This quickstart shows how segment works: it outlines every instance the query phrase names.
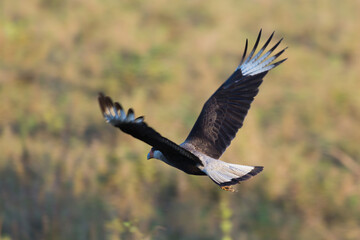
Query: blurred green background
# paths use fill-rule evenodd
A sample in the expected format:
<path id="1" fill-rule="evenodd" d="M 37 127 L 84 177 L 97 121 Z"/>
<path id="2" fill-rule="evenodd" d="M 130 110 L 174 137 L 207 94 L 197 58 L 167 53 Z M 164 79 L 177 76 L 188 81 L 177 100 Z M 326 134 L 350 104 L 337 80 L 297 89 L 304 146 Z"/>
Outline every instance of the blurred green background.
<path id="1" fill-rule="evenodd" d="M 275 0 L 237 1 L 176 1 L 154 0 L 150 1 L 128 0 L 1 0 L 0 7 L 0 240 L 61 239 L 182 239 L 203 240 L 208 239 L 237 240 L 274 239 L 359 239 L 360 233 L 360 30 L 360 2 L 352 0 L 286 1 Z M 156 160 L 145 161 L 149 146 L 113 128 L 102 119 L 97 102 L 97 92 L 102 91 L 119 101 L 127 108 L 134 107 L 136 115 L 145 115 L 147 122 L 165 136 L 180 144 L 185 139 L 206 100 L 235 69 L 241 57 L 246 38 L 253 44 L 261 27 L 264 41 L 275 30 L 275 40 L 284 37 L 281 47 L 290 46 L 284 56 L 290 59 L 268 74 L 241 130 L 222 159 L 229 162 L 265 166 L 264 171 L 256 177 L 239 185 L 237 194 L 223 191 L 206 177 L 189 176 Z"/>

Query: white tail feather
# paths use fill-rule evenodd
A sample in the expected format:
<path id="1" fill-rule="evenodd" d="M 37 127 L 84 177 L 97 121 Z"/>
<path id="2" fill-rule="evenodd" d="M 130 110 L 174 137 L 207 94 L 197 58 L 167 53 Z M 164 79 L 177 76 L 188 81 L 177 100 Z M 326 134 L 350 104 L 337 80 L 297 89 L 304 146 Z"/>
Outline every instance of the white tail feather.
<path id="1" fill-rule="evenodd" d="M 215 160 L 211 161 L 207 161 L 207 162 L 203 170 L 214 182 L 221 186 L 228 186 L 236 184 L 242 181 L 246 180 L 262 171 L 264 167 L 256 166 L 248 166 L 228 163 L 218 160 L 213 159 Z"/>

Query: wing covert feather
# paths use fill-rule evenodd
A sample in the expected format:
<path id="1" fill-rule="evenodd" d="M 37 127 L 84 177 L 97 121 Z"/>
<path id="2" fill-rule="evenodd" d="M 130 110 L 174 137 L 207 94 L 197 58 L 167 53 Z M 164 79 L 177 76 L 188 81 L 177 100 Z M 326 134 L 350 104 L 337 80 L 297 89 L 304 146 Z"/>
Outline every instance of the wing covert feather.
<path id="1" fill-rule="evenodd" d="M 202 162 L 194 155 L 192 153 L 166 138 L 162 136 L 156 131 L 145 123 L 143 116 L 135 118 L 134 111 L 130 108 L 127 115 L 124 111 L 121 105 L 117 102 L 113 103 L 111 98 L 100 93 L 98 99 L 101 111 L 106 121 L 126 133 L 154 147 L 164 153 L 177 154 L 183 156 L 184 161 L 188 161 L 194 164 L 198 164 L 202 165 Z"/>
<path id="2" fill-rule="evenodd" d="M 261 56 L 267 46 L 271 42 L 274 32 L 254 57 L 261 35 L 261 29 L 257 39 L 249 56 L 245 60 L 248 41 L 246 41 L 245 50 L 240 64 L 235 71 L 217 90 L 207 101 L 204 105 L 200 114 L 185 142 L 193 145 L 199 151 L 213 158 L 218 159 L 230 144 L 237 132 L 242 126 L 250 106 L 258 92 L 264 77 L 268 71 L 282 63 L 286 58 L 273 64 L 273 61 L 283 53 L 286 48 L 282 50 L 278 53 L 270 57 L 270 55 L 280 43 L 282 39 L 278 42 L 268 51 Z"/>

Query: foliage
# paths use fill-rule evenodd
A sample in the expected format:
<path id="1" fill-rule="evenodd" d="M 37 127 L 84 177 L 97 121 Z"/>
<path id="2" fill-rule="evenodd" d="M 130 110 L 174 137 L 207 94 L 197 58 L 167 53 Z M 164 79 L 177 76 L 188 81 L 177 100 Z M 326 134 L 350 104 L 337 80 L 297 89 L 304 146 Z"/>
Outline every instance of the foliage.
<path id="1" fill-rule="evenodd" d="M 0 3 L 0 189 L 0 239 L 198 239 L 357 239 L 360 234 L 360 147 L 360 111 L 359 78 L 360 52 L 358 27 L 360 6 L 359 1 L 279 1 L 178 1 L 170 3 L 164 0 L 143 1 L 89 0 L 5 0 Z M 260 28 L 264 30 L 264 38 L 276 30 L 275 38 L 285 37 L 282 46 L 288 46 L 286 62 L 268 74 L 240 132 L 222 159 L 230 162 L 265 166 L 264 172 L 238 186 L 238 192 L 234 194 L 222 191 L 206 177 L 189 176 L 158 161 L 145 161 L 149 147 L 104 123 L 97 105 L 97 92 L 102 91 L 120 101 L 124 107 L 134 107 L 136 115 L 145 115 L 147 122 L 165 136 L 179 143 L 185 138 L 205 101 L 235 68 L 241 56 L 246 36 L 253 43 Z"/>

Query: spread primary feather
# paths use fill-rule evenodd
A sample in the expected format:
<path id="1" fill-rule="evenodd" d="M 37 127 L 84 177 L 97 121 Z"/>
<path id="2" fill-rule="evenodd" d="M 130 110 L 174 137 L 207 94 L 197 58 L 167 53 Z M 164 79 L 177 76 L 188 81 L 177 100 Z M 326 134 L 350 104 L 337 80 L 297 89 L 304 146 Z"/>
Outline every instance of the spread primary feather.
<path id="1" fill-rule="evenodd" d="M 231 190 L 230 186 L 234 185 L 255 175 L 262 171 L 264 167 L 256 166 L 247 166 L 236 164 L 232 164 L 219 160 L 221 156 L 233 139 L 238 131 L 243 125 L 243 123 L 251 104 L 258 93 L 259 87 L 268 71 L 274 68 L 286 60 L 284 59 L 274 63 L 274 61 L 284 52 L 286 48 L 274 55 L 270 56 L 273 51 L 278 47 L 282 40 L 278 41 L 269 51 L 265 52 L 265 50 L 273 38 L 274 32 L 256 54 L 257 47 L 261 38 L 261 29 L 251 53 L 246 57 L 248 42 L 246 39 L 245 48 L 241 62 L 234 72 L 215 92 L 205 103 L 201 112 L 193 127 L 185 141 L 179 145 L 164 137 L 145 123 L 143 116 L 136 118 L 133 110 L 130 108 L 126 114 L 121 105 L 117 102 L 113 103 L 111 98 L 100 93 L 98 98 L 101 111 L 106 121 L 126 133 L 131 135 L 136 138 L 145 142 L 153 147 L 149 153 L 147 158 L 156 158 L 189 174 L 200 175 L 207 175 L 217 184 L 225 190 Z"/>

